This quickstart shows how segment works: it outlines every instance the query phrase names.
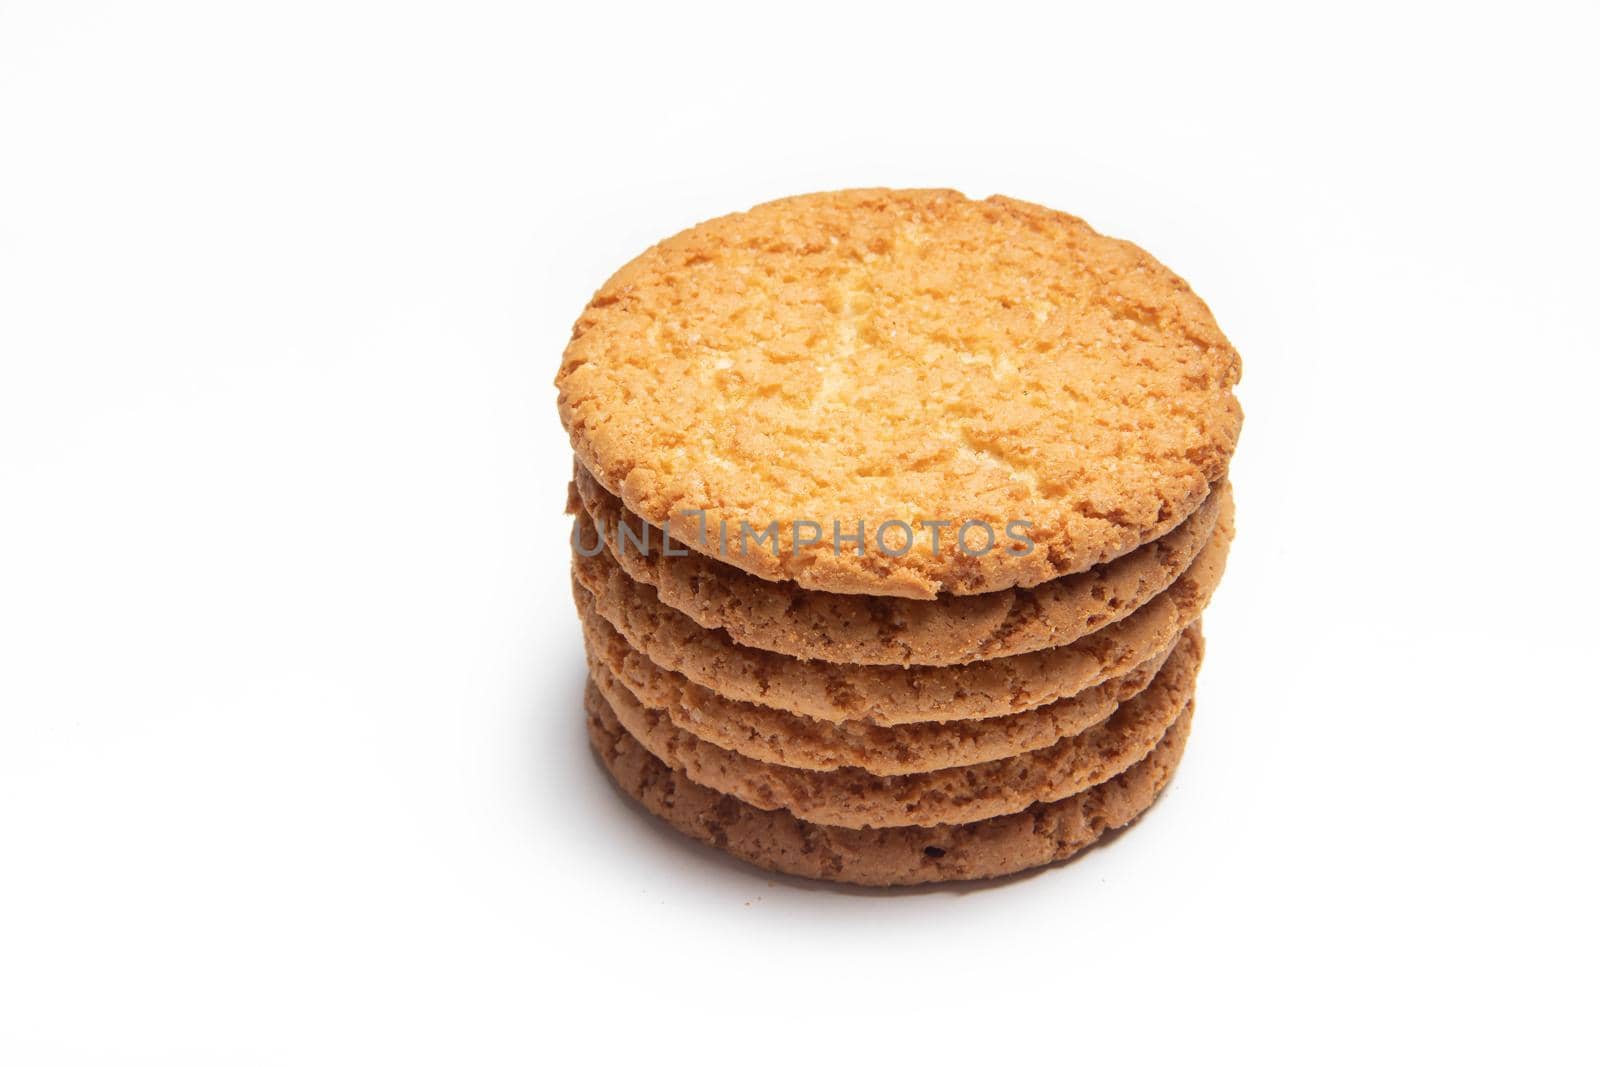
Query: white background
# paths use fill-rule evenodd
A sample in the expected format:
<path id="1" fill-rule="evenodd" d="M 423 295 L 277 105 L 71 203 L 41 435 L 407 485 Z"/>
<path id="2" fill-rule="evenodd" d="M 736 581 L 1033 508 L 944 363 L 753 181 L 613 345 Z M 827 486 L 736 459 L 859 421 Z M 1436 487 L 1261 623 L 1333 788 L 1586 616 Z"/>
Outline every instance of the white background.
<path id="1" fill-rule="evenodd" d="M 4 3 L 0 15 L 0 1060 L 9 1064 L 502 1063 L 655 1057 L 711 1062 L 1467 1060 L 1595 1061 L 1595 519 L 1597 25 L 1581 8 L 1238 10 L 744 4 L 725 8 L 279 2 L 259 5 Z M 1246 429 L 1234 468 L 1241 532 L 1212 611 L 1196 732 L 1176 784 L 1139 828 L 1065 867 L 995 885 L 886 894 L 769 878 L 662 830 L 617 796 L 585 748 L 579 704 L 583 670 L 565 563 L 567 450 L 550 385 L 571 321 L 611 269 L 680 227 L 783 194 L 863 184 L 940 185 L 1042 201 L 1144 245 L 1194 283 L 1244 356 Z"/>

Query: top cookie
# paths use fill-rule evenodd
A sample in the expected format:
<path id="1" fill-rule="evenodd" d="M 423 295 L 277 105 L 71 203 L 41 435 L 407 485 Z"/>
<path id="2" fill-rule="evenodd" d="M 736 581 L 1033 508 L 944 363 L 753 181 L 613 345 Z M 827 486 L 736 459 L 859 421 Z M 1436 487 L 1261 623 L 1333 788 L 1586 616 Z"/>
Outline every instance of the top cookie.
<path id="1" fill-rule="evenodd" d="M 1240 429 L 1238 356 L 1187 284 L 1136 246 L 1100 235 L 1076 217 L 1001 197 L 976 202 L 948 190 L 855 190 L 788 198 L 699 225 L 646 251 L 605 283 L 577 321 L 557 378 L 560 414 L 583 465 L 633 512 L 692 546 L 761 577 L 831 592 L 928 598 L 1035 585 L 1112 559 L 1170 531 L 1197 507 L 1226 469 Z"/>

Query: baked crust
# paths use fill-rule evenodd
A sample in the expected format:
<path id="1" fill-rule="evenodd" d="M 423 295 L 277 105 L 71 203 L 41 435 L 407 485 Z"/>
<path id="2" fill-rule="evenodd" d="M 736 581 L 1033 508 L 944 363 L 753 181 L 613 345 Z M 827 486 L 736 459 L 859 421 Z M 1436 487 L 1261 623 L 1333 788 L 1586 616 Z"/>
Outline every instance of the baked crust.
<path id="1" fill-rule="evenodd" d="M 868 665 L 950 665 L 1063 646 L 1123 618 L 1171 585 L 1206 545 L 1232 488 L 1224 481 L 1190 517 L 1164 537 L 1087 571 L 1038 585 L 967 596 L 940 595 L 935 601 L 809 591 L 790 581 L 770 582 L 679 544 L 663 553 L 663 532 L 646 528 L 580 466 L 574 476 L 570 506 L 578 526 L 573 534 L 586 552 L 600 545 L 632 579 L 654 586 L 659 600 L 708 628 L 723 629 L 734 642 L 798 658 Z M 633 533 L 626 541 L 618 531 L 620 523 Z"/>
<path id="2" fill-rule="evenodd" d="M 854 720 L 830 722 L 744 701 L 729 700 L 675 672 L 664 670 L 631 646 L 596 612 L 582 615 L 590 677 L 614 676 L 642 706 L 663 710 L 676 727 L 710 744 L 763 762 L 820 772 L 856 767 L 875 775 L 909 774 L 980 763 L 1042 749 L 1097 725 L 1146 688 L 1174 649 L 1171 645 L 1130 672 L 1062 700 L 1008 716 L 885 726 Z"/>
<path id="3" fill-rule="evenodd" d="M 975 202 L 953 191 L 867 189 L 791 197 L 701 224 L 651 248 L 608 279 L 578 318 L 557 376 L 559 412 L 580 460 L 630 511 L 756 576 L 820 590 L 920 598 L 1031 586 L 1111 560 L 1166 534 L 1197 509 L 1227 469 L 1243 419 L 1233 393 L 1241 363 L 1204 304 L 1183 280 L 1133 244 L 1100 235 L 1079 218 L 1001 196 Z M 1030 522 L 1031 553 L 934 551 L 924 535 L 900 558 L 881 550 L 870 535 L 888 521 L 984 522 L 998 532 L 1015 520 Z M 698 537 L 699 523 L 780 527 L 778 550 L 739 553 Z M 794 543 L 794 519 L 870 531 L 862 554 Z"/>
<path id="4" fill-rule="evenodd" d="M 1137 668 L 1167 646 L 1198 617 L 1221 579 L 1233 530 L 1231 509 L 1224 508 L 1206 548 L 1171 586 L 1124 619 L 1064 647 L 946 667 L 867 666 L 802 660 L 736 644 L 723 631 L 707 629 L 659 601 L 653 587 L 630 579 L 607 553 L 573 558 L 574 596 L 581 611 L 596 610 L 633 646 L 664 669 L 677 672 L 720 695 L 833 722 L 855 719 L 883 725 L 982 718 L 1013 714 L 1066 698 Z"/>
<path id="5" fill-rule="evenodd" d="M 1037 805 L 1015 814 L 963 825 L 854 830 L 805 822 L 784 811 L 765 811 L 697 785 L 650 754 L 621 727 L 598 691 L 590 684 L 585 696 L 591 745 L 622 791 L 679 831 L 765 870 L 803 877 L 868 886 L 894 886 L 998 877 L 1064 860 L 1137 818 L 1153 804 L 1179 765 L 1192 722 L 1193 704 L 1188 705 L 1149 756 L 1108 782 L 1054 803 Z"/>
<path id="6" fill-rule="evenodd" d="M 666 711 L 645 706 L 601 664 L 589 675 L 618 721 L 647 751 L 694 782 L 764 810 L 783 809 L 804 820 L 825 825 L 857 828 L 970 823 L 1017 812 L 1034 804 L 1054 802 L 1109 780 L 1146 756 L 1191 699 L 1202 652 L 1198 631 L 1191 627 L 1152 683 L 1106 720 L 1046 748 L 976 764 L 919 773 L 881 776 L 854 767 L 821 773 L 767 763 L 715 746 L 675 726 Z"/>

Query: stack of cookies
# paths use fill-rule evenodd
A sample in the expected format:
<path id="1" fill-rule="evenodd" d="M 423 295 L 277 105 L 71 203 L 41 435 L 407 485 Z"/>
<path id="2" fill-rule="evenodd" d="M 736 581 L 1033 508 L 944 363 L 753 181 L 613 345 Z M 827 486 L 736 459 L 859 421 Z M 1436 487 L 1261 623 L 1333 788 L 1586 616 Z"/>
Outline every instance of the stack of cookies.
<path id="1" fill-rule="evenodd" d="M 1147 810 L 1173 773 L 1189 735 L 1201 651 L 1200 614 L 1220 580 L 1234 525 L 1227 470 L 1240 428 L 1239 358 L 1188 285 L 1137 247 L 1101 236 L 1075 217 L 1000 197 L 976 202 L 949 191 L 863 190 L 789 198 L 699 225 L 649 250 L 606 282 L 577 321 L 558 376 L 560 414 L 573 442 L 573 586 L 588 654 L 587 720 L 594 748 L 622 790 L 680 830 L 768 870 L 874 886 L 994 877 L 1063 859 Z"/>

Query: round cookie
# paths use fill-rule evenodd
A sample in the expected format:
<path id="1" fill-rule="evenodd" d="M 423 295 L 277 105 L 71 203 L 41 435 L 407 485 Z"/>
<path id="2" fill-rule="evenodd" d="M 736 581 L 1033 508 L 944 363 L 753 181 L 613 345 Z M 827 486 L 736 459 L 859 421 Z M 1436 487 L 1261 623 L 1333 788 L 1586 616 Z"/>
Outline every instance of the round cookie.
<path id="1" fill-rule="evenodd" d="M 660 601 L 708 628 L 724 629 L 735 642 L 798 658 L 868 665 L 948 665 L 1062 646 L 1122 618 L 1171 584 L 1193 561 L 1207 541 L 1231 488 L 1223 482 L 1187 520 L 1163 537 L 1091 570 L 1032 587 L 958 597 L 943 595 L 932 601 L 808 591 L 790 582 L 769 582 L 697 552 L 664 555 L 660 530 L 647 529 L 579 465 L 574 475 L 575 540 L 584 552 L 601 545 L 632 579 L 654 586 Z M 621 523 L 637 536 L 624 541 Z"/>
<path id="2" fill-rule="evenodd" d="M 1078 218 L 1000 196 L 977 202 L 953 191 L 871 189 L 797 196 L 701 224 L 645 251 L 601 286 L 576 322 L 556 378 L 559 413 L 582 464 L 633 513 L 759 577 L 832 592 L 924 598 L 1035 585 L 1116 558 L 1174 528 L 1198 507 L 1226 470 L 1240 430 L 1239 357 L 1189 285 L 1136 246 L 1100 235 Z M 952 550 L 949 535 L 968 520 L 999 530 L 1024 520 L 1033 551 L 974 555 Z M 798 543 L 796 520 L 868 531 L 863 553 Z M 762 529 L 778 522 L 778 548 L 723 552 L 701 529 Z M 872 537 L 892 521 L 912 524 L 913 544 L 899 557 Z M 940 552 L 933 551 L 929 521 L 952 523 Z"/>
<path id="3" fill-rule="evenodd" d="M 763 869 L 803 877 L 868 886 L 908 885 L 997 877 L 1064 860 L 1138 817 L 1153 804 L 1179 764 L 1192 722 L 1191 702 L 1147 757 L 1112 780 L 1057 802 L 981 822 L 957 825 L 856 830 L 807 823 L 783 811 L 765 811 L 699 786 L 651 755 L 621 727 L 592 683 L 585 696 L 591 745 L 622 791 L 679 831 Z"/>
<path id="4" fill-rule="evenodd" d="M 993 718 L 884 726 L 858 721 L 828 722 L 742 701 L 729 700 L 673 672 L 663 670 L 627 643 L 610 624 L 593 611 L 581 613 L 591 677 L 610 672 L 643 706 L 663 709 L 675 727 L 713 745 L 762 762 L 821 772 L 855 767 L 877 776 L 910 774 L 987 762 L 1044 748 L 1104 721 L 1120 704 L 1142 692 L 1171 653 L 1172 645 L 1130 672 L 1065 699 L 1012 715 Z"/>
<path id="5" fill-rule="evenodd" d="M 619 722 L 651 754 L 700 785 L 765 810 L 784 809 L 803 820 L 824 825 L 860 828 L 970 823 L 1017 812 L 1032 805 L 1057 801 L 1112 778 L 1147 755 L 1192 698 L 1201 652 L 1200 636 L 1191 628 L 1156 678 L 1140 695 L 1122 704 L 1108 720 L 1044 749 L 974 765 L 908 775 L 877 776 L 855 768 L 821 773 L 765 763 L 722 749 L 675 727 L 664 711 L 645 707 L 601 664 L 591 678 Z"/>
<path id="6" fill-rule="evenodd" d="M 739 645 L 721 631 L 702 628 L 686 616 L 661 604 L 652 587 L 631 580 L 604 551 L 591 558 L 573 557 L 574 595 L 581 611 L 591 606 L 634 646 L 662 668 L 677 672 L 720 695 L 830 721 L 856 719 L 887 725 L 1010 715 L 1062 699 L 1132 670 L 1167 646 L 1198 616 L 1220 580 L 1232 534 L 1232 516 L 1226 505 L 1207 546 L 1180 579 L 1131 615 L 1068 646 L 950 667 L 861 666 L 801 660 Z"/>

